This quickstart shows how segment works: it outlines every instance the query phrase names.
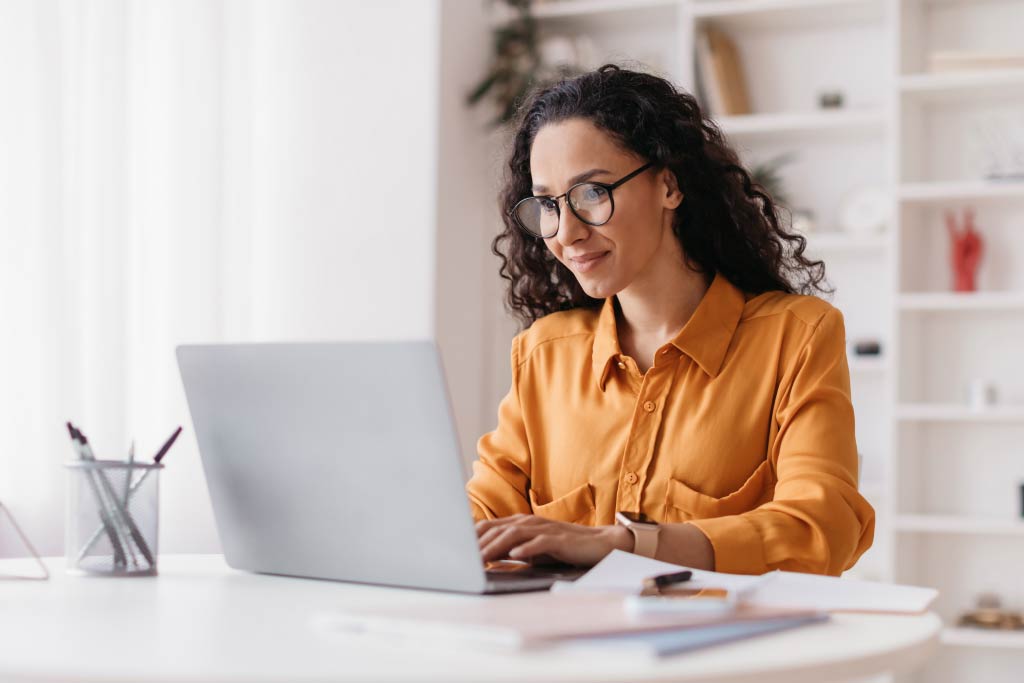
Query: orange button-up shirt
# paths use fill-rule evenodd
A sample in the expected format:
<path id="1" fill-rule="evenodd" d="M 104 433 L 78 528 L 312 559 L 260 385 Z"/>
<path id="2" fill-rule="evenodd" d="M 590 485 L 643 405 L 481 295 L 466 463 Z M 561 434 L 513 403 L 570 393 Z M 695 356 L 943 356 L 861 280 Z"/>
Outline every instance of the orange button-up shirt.
<path id="1" fill-rule="evenodd" d="M 613 298 L 608 298 L 600 309 L 578 309 L 546 315 L 512 340 L 512 388 L 500 404 L 497 429 L 481 437 L 467 490 L 476 520 L 529 512 L 556 520 L 591 525 L 613 525 L 616 511 L 643 512 L 661 523 L 694 523 L 712 542 L 718 572 L 759 573 L 777 569 L 838 575 L 855 563 L 873 540 L 874 510 L 858 491 L 858 461 L 842 313 L 816 297 L 770 292 L 749 298 L 719 274 L 680 334 L 657 350 L 653 366 L 644 374 L 619 347 Z"/>

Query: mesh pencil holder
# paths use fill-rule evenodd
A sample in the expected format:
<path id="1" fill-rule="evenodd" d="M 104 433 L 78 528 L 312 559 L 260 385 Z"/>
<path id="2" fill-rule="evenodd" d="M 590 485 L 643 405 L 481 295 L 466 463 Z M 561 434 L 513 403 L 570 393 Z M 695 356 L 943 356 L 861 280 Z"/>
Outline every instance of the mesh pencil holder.
<path id="1" fill-rule="evenodd" d="M 162 465 L 106 460 L 80 460 L 65 464 L 68 471 L 68 502 L 65 532 L 65 547 L 68 573 L 113 576 L 151 576 L 157 574 L 158 515 L 159 507 L 159 475 Z"/>

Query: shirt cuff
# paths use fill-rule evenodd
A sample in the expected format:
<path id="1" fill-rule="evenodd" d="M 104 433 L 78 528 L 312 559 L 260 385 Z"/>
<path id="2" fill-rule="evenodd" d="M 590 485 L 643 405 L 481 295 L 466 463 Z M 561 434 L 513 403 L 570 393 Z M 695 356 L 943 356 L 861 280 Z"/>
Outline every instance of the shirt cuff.
<path id="1" fill-rule="evenodd" d="M 755 526 L 741 514 L 722 517 L 688 521 L 704 533 L 713 547 L 715 556 L 715 571 L 724 573 L 741 574 L 763 574 L 769 570 L 766 564 L 762 538 Z"/>

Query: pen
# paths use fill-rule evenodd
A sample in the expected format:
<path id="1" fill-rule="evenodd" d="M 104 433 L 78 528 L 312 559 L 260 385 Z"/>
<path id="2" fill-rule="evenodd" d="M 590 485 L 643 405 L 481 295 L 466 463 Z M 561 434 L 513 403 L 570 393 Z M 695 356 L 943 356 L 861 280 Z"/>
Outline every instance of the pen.
<path id="1" fill-rule="evenodd" d="M 113 500 L 115 511 L 120 517 L 121 521 L 127 525 L 130 535 L 151 567 L 155 566 L 155 560 L 144 538 L 138 529 L 134 521 L 121 504 L 103 471 L 98 472 L 100 482 L 109 497 Z M 78 433 L 84 449 L 89 459 L 95 461 L 95 457 L 88 441 L 84 434 L 79 429 Z"/>
<path id="2" fill-rule="evenodd" d="M 127 566 L 126 557 L 117 532 L 114 527 L 108 509 L 97 484 L 93 476 L 94 472 L 86 470 L 85 475 L 96 502 L 103 529 L 109 538 L 115 558 L 115 566 Z M 77 435 L 77 431 L 68 421 L 67 426 L 76 455 L 81 460 L 87 459 L 81 448 Z M 78 556 L 79 563 L 87 551 L 87 549 Z M 98 533 L 93 535 L 98 538 Z"/>
<path id="3" fill-rule="evenodd" d="M 128 467 L 126 471 L 123 500 L 123 506 L 127 509 L 131 485 L 132 474 L 133 472 L 132 465 L 134 464 L 135 450 L 135 442 L 132 440 L 129 451 L 128 458 Z"/>
<path id="4" fill-rule="evenodd" d="M 113 488 L 104 471 L 95 468 L 92 473 L 95 480 L 99 485 L 99 489 L 104 496 L 108 504 L 108 514 L 125 550 L 127 550 L 127 559 L 131 565 L 137 568 L 140 564 L 132 545 L 132 536 L 124 520 L 125 513 Z M 74 426 L 74 434 L 78 441 L 84 459 L 93 462 L 97 461 L 90 444 L 82 431 Z"/>
<path id="5" fill-rule="evenodd" d="M 137 481 L 131 483 L 128 494 L 126 498 L 125 507 L 127 507 L 127 502 L 144 483 L 153 470 L 148 468 Z M 170 447 L 183 429 L 179 426 L 176 431 L 158 452 L 154 459 L 156 465 L 161 462 L 155 458 L 164 459 Z M 99 528 L 94 533 L 81 552 L 79 556 L 79 561 L 85 556 L 103 533 L 103 529 Z"/>
<path id="6" fill-rule="evenodd" d="M 679 572 L 657 575 L 644 580 L 644 589 L 657 592 L 666 587 L 688 581 L 692 578 L 692 571 L 688 570 L 684 570 Z"/>
<path id="7" fill-rule="evenodd" d="M 182 431 L 182 427 L 180 425 L 176 430 L 160 449 L 154 457 L 154 462 L 159 464 L 162 459 L 176 440 Z"/>

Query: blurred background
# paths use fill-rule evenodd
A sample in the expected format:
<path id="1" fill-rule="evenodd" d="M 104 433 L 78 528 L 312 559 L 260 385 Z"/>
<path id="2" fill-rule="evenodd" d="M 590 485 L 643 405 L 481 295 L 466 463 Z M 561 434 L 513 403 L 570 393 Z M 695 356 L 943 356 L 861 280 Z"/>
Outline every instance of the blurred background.
<path id="1" fill-rule="evenodd" d="M 613 62 L 658 73 L 698 96 L 759 180 L 786 208 L 783 219 L 807 237 L 811 254 L 825 260 L 836 303 L 846 316 L 864 493 L 879 512 L 875 545 L 849 575 L 939 587 L 937 610 L 947 622 L 942 653 L 915 681 L 1018 681 L 1024 666 L 1024 581 L 1024 142 L 1024 0 L 126 0 L 0 0 L 0 484 L 0 497 L 44 555 L 61 554 L 66 483 L 61 465 L 73 456 L 62 423 L 73 419 L 90 436 L 99 457 L 124 458 L 132 438 L 144 459 L 181 423 L 186 428 L 163 475 L 161 549 L 166 552 L 217 552 L 218 542 L 173 351 L 182 342 L 438 338 L 442 347 L 465 460 L 474 459 L 476 439 L 495 425 L 497 404 L 509 385 L 509 341 L 518 328 L 505 312 L 491 241 L 501 225 L 496 198 L 508 135 L 504 123 L 529 85 Z M 0 519 L 0 557 L 25 552 L 4 518 Z"/>

